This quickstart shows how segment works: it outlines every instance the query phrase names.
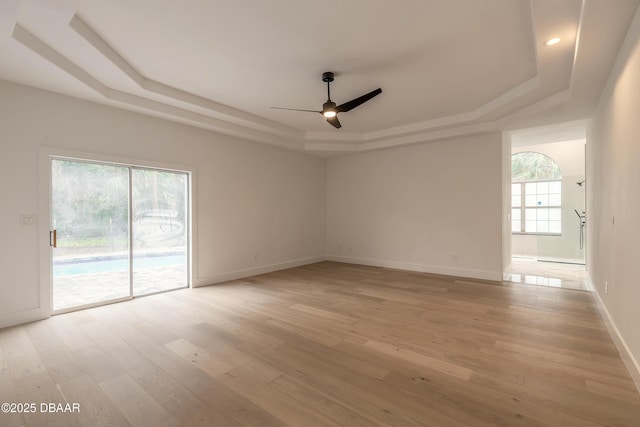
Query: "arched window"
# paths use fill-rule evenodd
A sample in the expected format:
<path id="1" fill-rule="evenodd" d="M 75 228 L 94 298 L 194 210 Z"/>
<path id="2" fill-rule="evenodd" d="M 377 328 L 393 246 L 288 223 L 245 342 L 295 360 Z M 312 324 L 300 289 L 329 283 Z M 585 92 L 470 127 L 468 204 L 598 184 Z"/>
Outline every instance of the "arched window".
<path id="1" fill-rule="evenodd" d="M 512 155 L 512 232 L 528 234 L 561 234 L 562 200 L 562 178 L 560 168 L 554 160 L 544 154 L 533 152 L 521 152 Z"/>

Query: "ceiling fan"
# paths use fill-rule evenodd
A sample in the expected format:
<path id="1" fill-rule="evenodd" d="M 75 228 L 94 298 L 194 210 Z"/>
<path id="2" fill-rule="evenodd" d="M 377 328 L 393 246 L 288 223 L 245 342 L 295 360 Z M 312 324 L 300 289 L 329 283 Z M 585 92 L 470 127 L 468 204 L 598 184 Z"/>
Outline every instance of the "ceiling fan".
<path id="1" fill-rule="evenodd" d="M 339 105 L 332 101 L 330 97 L 330 84 L 334 79 L 334 72 L 324 72 L 322 75 L 322 80 L 327 83 L 328 100 L 323 105 L 321 111 L 315 110 L 310 110 L 275 107 L 270 107 L 270 108 L 286 110 L 319 113 L 325 117 L 326 121 L 336 128 L 341 128 L 341 124 L 338 119 L 337 115 L 338 113 L 347 112 L 355 108 L 368 101 L 383 92 L 381 88 L 376 89 L 366 94 Z"/>

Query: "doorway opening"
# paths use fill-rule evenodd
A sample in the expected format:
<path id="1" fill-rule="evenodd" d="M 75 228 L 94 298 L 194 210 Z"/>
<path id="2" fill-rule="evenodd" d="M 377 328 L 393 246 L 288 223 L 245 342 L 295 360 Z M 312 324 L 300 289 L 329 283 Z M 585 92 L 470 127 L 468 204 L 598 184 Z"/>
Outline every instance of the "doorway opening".
<path id="1" fill-rule="evenodd" d="M 504 190 L 510 192 L 511 208 L 509 218 L 511 224 L 510 237 L 511 255 L 510 264 L 503 273 L 503 279 L 513 282 L 584 290 L 588 289 L 588 278 L 586 272 L 586 212 L 585 149 L 586 139 L 584 123 L 571 123 L 539 128 L 510 132 L 511 152 L 511 177 L 510 188 Z"/>
<path id="2" fill-rule="evenodd" d="M 190 181 L 188 172 L 52 157 L 50 161 L 51 183 L 50 211 L 52 228 L 50 237 L 51 263 L 52 311 L 57 313 L 75 310 L 189 286 L 189 220 Z"/>

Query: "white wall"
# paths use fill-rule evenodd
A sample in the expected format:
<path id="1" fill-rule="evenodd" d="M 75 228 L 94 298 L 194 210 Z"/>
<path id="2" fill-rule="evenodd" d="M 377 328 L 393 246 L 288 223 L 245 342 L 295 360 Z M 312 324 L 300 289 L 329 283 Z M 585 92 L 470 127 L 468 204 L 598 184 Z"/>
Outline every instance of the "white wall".
<path id="1" fill-rule="evenodd" d="M 40 306 L 39 250 L 47 238 L 38 237 L 38 226 L 21 226 L 21 214 L 36 214 L 41 211 L 39 189 L 39 148 L 43 146 L 128 160 L 138 164 L 156 163 L 186 165 L 195 170 L 194 255 L 194 285 L 202 285 L 322 259 L 325 241 L 325 159 L 244 141 L 167 121 L 0 81 L 0 146 L 2 155 L 0 163 L 0 233 L 2 240 L 0 255 L 0 327 L 20 321 L 34 320 Z M 37 217 L 47 229 L 48 218 Z"/>
<path id="2" fill-rule="evenodd" d="M 349 262 L 479 278 L 501 279 L 502 261 L 502 138 L 499 133 L 444 140 L 416 145 L 329 159 L 327 163 L 327 254 L 330 259 Z"/>
<path id="3" fill-rule="evenodd" d="M 580 187 L 576 183 L 585 180 L 585 140 L 576 140 L 525 146 L 513 147 L 513 154 L 520 152 L 531 151 L 547 155 L 559 165 L 562 175 L 562 236 L 512 234 L 512 255 L 523 255 L 541 258 L 564 259 L 577 262 L 584 261 L 584 249 L 580 249 L 580 221 L 574 211 L 576 209 L 581 213 L 585 208 L 585 186 Z"/>
<path id="4" fill-rule="evenodd" d="M 598 104 L 587 139 L 587 181 L 588 271 L 598 295 L 635 363 L 637 384 L 640 388 L 640 365 L 640 281 L 638 271 L 638 262 L 640 256 L 640 8 L 635 15 L 606 87 Z M 609 282 L 608 293 L 605 292 L 605 282 Z"/>

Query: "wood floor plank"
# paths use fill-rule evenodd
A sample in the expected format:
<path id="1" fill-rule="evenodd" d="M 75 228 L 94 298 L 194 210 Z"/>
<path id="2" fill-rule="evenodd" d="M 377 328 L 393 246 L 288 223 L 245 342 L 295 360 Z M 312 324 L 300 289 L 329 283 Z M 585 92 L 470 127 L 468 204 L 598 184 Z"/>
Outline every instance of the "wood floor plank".
<path id="1" fill-rule="evenodd" d="M 72 351 L 80 349 L 84 347 L 95 345 L 95 343 L 86 335 L 82 329 L 82 324 L 72 321 L 74 313 L 69 313 L 69 316 L 56 316 L 49 319 L 53 330 L 67 347 L 68 349 Z"/>
<path id="2" fill-rule="evenodd" d="M 541 412 L 542 406 L 501 391 L 497 392 L 493 391 L 489 392 L 487 388 L 468 382 L 462 387 L 441 376 L 425 377 L 431 381 L 409 381 L 405 375 L 400 375 L 392 372 L 386 379 L 404 392 L 419 398 L 438 401 L 441 408 L 458 406 L 467 416 L 472 415 L 474 419 L 501 426 L 550 426 L 594 427 L 598 424 L 577 416 L 567 414 L 548 408 Z"/>
<path id="3" fill-rule="evenodd" d="M 573 425 L 580 426 L 590 424 L 595 425 L 610 422 L 614 425 L 633 425 L 637 419 L 638 406 L 609 396 L 604 396 L 599 399 L 593 399 L 593 394 L 582 387 L 571 386 L 556 382 L 539 383 L 535 385 L 511 383 L 483 374 L 476 374 L 471 380 L 471 388 L 477 385 L 484 389 L 500 388 L 505 399 L 509 398 L 530 403 L 535 410 L 533 417 L 538 418 L 546 417 L 546 423 L 555 418 L 559 420 L 564 418 L 566 425 Z M 540 412 L 539 408 L 546 408 Z"/>
<path id="4" fill-rule="evenodd" d="M 201 426 L 205 427 L 219 425 L 234 425 L 235 421 L 224 414 L 216 411 L 173 378 L 162 370 L 156 368 L 153 372 L 148 372 L 143 376 L 137 379 L 138 383 L 158 402 L 170 413 L 185 426 Z"/>
<path id="5" fill-rule="evenodd" d="M 3 358 L 9 374 L 13 381 L 18 381 L 27 376 L 33 375 L 46 372 L 46 367 L 43 362 L 25 331 L 24 327 L 12 327 L 4 330 L 0 337 L 0 349 L 3 354 Z"/>
<path id="6" fill-rule="evenodd" d="M 278 329 L 287 331 L 294 334 L 331 346 L 338 344 L 343 338 L 340 334 L 335 334 L 328 330 L 319 331 L 318 329 L 312 329 L 303 326 L 299 323 L 295 323 L 274 319 L 267 319 L 265 323 Z"/>
<path id="7" fill-rule="evenodd" d="M 77 426 L 81 425 L 78 419 L 78 414 L 73 412 L 64 412 L 50 411 L 48 405 L 52 404 L 56 405 L 69 403 L 54 383 L 47 372 L 40 372 L 40 373 L 25 375 L 18 380 L 14 380 L 14 384 L 19 402 L 28 403 L 33 403 L 37 406 L 35 412 L 24 413 L 25 422 L 29 426 L 56 427 Z M 46 405 L 47 410 L 41 410 L 42 403 Z"/>
<path id="8" fill-rule="evenodd" d="M 431 407 L 400 397 L 394 389 L 389 387 L 385 382 L 359 375 L 346 368 L 336 365 L 331 361 L 314 352 L 309 352 L 283 345 L 262 356 L 290 375 L 315 389 L 322 390 L 361 415 L 396 426 L 424 426 L 425 424 L 433 426 L 452 426 L 457 425 L 452 419 L 443 416 Z"/>
<path id="9" fill-rule="evenodd" d="M 204 349 L 218 359 L 235 368 L 241 369 L 246 372 L 258 381 L 268 382 L 282 375 L 282 372 L 274 367 L 254 357 L 249 353 L 244 352 L 226 344 L 216 343 Z"/>
<path id="10" fill-rule="evenodd" d="M 312 409 L 307 405 L 300 405 L 297 401 L 293 401 L 286 395 L 265 383 L 253 379 L 251 375 L 238 368 L 224 374 L 220 379 L 225 385 L 263 409 L 264 411 L 274 414 L 285 424 L 291 426 L 302 426 L 304 425 L 336 427 L 339 426 L 322 414 Z"/>
<path id="11" fill-rule="evenodd" d="M 233 369 L 233 366 L 223 361 L 218 359 L 204 349 L 184 339 L 180 339 L 166 344 L 164 346 L 185 360 L 191 363 L 209 375 L 215 378 Z"/>
<path id="12" fill-rule="evenodd" d="M 104 392 L 92 378 L 87 375 L 64 382 L 60 388 L 65 397 L 68 402 L 77 403 L 80 409 L 77 418 L 81 426 L 102 426 L 125 427 L 131 425 Z"/>
<path id="13" fill-rule="evenodd" d="M 640 394 L 623 363 L 590 292 L 461 278 L 331 262 L 323 262 L 205 287 L 187 289 L 53 317 L 47 320 L 0 330 L 0 401 L 81 403 L 80 414 L 0 414 L 0 426 L 78 425 L 293 426 L 407 426 L 478 427 L 513 426 L 638 427 L 640 423 Z"/>
<path id="14" fill-rule="evenodd" d="M 73 356 L 84 371 L 94 379 L 98 383 L 110 378 L 117 377 L 126 372 L 124 368 L 97 345 L 90 346 L 82 347 L 72 352 Z"/>
<path id="15" fill-rule="evenodd" d="M 58 384 L 84 376 L 86 372 L 74 357 L 71 352 L 57 334 L 51 332 L 50 328 L 46 322 L 35 322 L 24 326 L 24 328 L 41 360 L 46 367 L 48 372 L 54 383 Z"/>
<path id="16" fill-rule="evenodd" d="M 372 340 L 368 340 L 364 345 L 369 348 L 387 355 L 401 359 L 405 361 L 444 373 L 458 378 L 464 380 L 468 380 L 473 372 L 471 369 L 441 360 L 422 354 L 385 343 Z"/>
<path id="17" fill-rule="evenodd" d="M 305 384 L 304 382 L 287 375 L 281 375 L 268 383 L 269 386 L 287 396 L 287 399 L 310 408 L 315 412 L 321 414 L 336 426 L 342 426 L 346 425 L 356 427 L 392 426 L 380 420 L 371 420 L 348 407 L 345 403 L 337 401 L 333 396 L 329 396 Z"/>
<path id="18" fill-rule="evenodd" d="M 17 395 L 14 388 L 12 379 L 8 370 L 6 364 L 0 364 L 0 376 L 0 403 L 18 403 L 20 400 Z M 4 427 L 13 427 L 24 426 L 26 422 L 22 413 L 16 412 L 9 412 L 5 413 L 1 413 L 0 416 L 1 425 Z"/>
<path id="19" fill-rule="evenodd" d="M 587 392 L 598 394 L 608 399 L 613 398 L 620 402 L 625 402 L 636 407 L 638 404 L 637 393 L 633 390 L 621 388 L 614 386 L 587 379 L 585 382 Z"/>
<path id="20" fill-rule="evenodd" d="M 295 338 L 287 341 L 287 347 L 315 354 L 322 357 L 326 361 L 347 369 L 355 373 L 380 380 L 384 378 L 389 372 L 389 365 L 386 360 L 382 362 L 376 363 L 368 357 L 364 358 L 342 351 L 335 346 L 328 346 L 320 342 L 315 342 L 310 339 L 303 339 Z"/>
<path id="21" fill-rule="evenodd" d="M 154 370 L 153 365 L 148 358 L 131 347 L 111 330 L 101 323 L 95 322 L 84 327 L 85 332 L 97 345 L 104 354 L 115 363 L 112 368 L 118 370 L 121 368 L 135 378 L 145 374 Z"/>
<path id="22" fill-rule="evenodd" d="M 171 415 L 140 386 L 132 377 L 127 374 L 124 374 L 99 382 L 99 386 L 133 427 L 162 426 L 170 427 L 175 426 L 181 426 L 180 422 Z"/>
<path id="23" fill-rule="evenodd" d="M 135 349 L 149 357 L 154 366 L 168 374 L 174 380 L 198 397 L 218 414 L 223 426 L 228 419 L 227 425 L 238 425 L 277 426 L 282 424 L 272 415 L 265 412 L 251 402 L 229 389 L 209 375 L 205 375 L 203 371 L 196 366 L 134 328 L 128 327 L 115 327 L 116 333 Z"/>

